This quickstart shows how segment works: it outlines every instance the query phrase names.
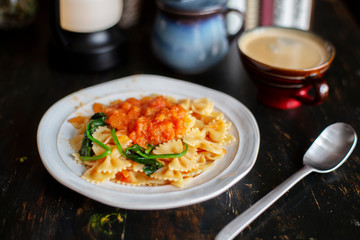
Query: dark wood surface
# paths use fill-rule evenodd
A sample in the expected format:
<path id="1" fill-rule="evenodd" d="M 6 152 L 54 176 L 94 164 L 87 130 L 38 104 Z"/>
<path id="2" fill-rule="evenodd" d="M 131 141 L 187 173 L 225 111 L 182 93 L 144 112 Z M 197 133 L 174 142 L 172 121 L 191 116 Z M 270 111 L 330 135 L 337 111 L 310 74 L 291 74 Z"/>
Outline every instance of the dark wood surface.
<path id="1" fill-rule="evenodd" d="M 0 206 L 0 239 L 195 239 L 212 239 L 226 224 L 252 205 L 302 166 L 302 156 L 315 138 L 326 126 L 336 122 L 347 122 L 360 134 L 360 36 L 359 25 L 342 0 L 315 0 L 312 30 L 332 42 L 336 46 L 337 54 L 331 68 L 324 76 L 330 87 L 329 99 L 323 104 L 315 107 L 306 106 L 287 111 L 268 108 L 257 102 L 255 88 L 244 71 L 234 44 L 226 58 L 216 66 L 204 73 L 190 76 L 174 73 L 156 60 L 149 47 L 149 39 L 154 13 L 150 1 L 146 1 L 144 14 L 139 25 L 125 32 L 129 43 L 127 61 L 114 69 L 97 73 L 69 72 L 49 63 L 48 46 L 51 34 L 48 1 L 44 0 L 40 2 L 40 12 L 33 25 L 21 31 L 0 31 L 0 185 L 1 189 Z M 190 206 L 167 210 L 138 211 L 114 208 L 87 198 L 61 185 L 48 173 L 42 163 L 37 149 L 36 134 L 39 121 L 47 109 L 59 99 L 79 89 L 118 78 L 140 73 L 161 75 L 192 82 L 219 90 L 234 97 L 244 104 L 254 114 L 260 130 L 261 140 L 259 153 L 255 166 L 242 180 L 222 194 L 210 200 Z M 323 175 L 311 174 L 295 186 L 242 232 L 236 239 L 360 239 L 360 152 L 358 146 L 346 163 L 335 172 Z M 124 215 L 125 222 L 113 221 L 111 226 L 106 224 L 105 229 L 112 231 L 113 235 L 99 230 L 93 220 L 114 213 Z"/>

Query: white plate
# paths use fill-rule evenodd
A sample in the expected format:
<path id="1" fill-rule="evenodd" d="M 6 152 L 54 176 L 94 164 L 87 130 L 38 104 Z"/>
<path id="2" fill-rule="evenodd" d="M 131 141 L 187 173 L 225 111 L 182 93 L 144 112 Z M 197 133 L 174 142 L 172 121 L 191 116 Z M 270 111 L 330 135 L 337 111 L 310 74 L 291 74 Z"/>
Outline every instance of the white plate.
<path id="1" fill-rule="evenodd" d="M 235 99 L 221 92 L 191 83 L 154 75 L 135 75 L 101 84 L 81 90 L 67 96 L 56 103 L 45 113 L 38 127 L 37 139 L 39 152 L 45 167 L 56 180 L 73 190 L 88 197 L 108 205 L 121 208 L 142 210 L 175 208 L 201 202 L 219 195 L 236 183 L 248 173 L 255 163 L 259 148 L 259 130 L 255 119 L 248 109 Z M 159 94 L 171 96 L 180 99 L 188 97 L 192 99 L 206 97 L 213 101 L 216 108 L 225 114 L 226 118 L 233 123 L 231 132 L 238 140 L 227 148 L 227 153 L 223 159 L 219 160 L 209 169 L 196 177 L 182 189 L 172 186 L 144 187 L 126 186 L 109 182 L 98 184 L 89 183 L 80 177 L 85 170 L 85 167 L 75 162 L 70 154 L 74 152 L 67 141 L 77 133 L 67 120 L 79 113 L 92 115 L 91 107 L 94 102 L 108 103 L 110 100 L 144 96 L 144 95 Z"/>

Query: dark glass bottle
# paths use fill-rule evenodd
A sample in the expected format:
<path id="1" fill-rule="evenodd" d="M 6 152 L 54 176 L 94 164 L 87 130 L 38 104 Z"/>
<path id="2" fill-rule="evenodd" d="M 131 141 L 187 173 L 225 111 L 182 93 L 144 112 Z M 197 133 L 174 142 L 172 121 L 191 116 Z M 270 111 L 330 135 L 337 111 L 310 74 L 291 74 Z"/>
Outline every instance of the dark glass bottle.
<path id="1" fill-rule="evenodd" d="M 20 29 L 26 27 L 32 23 L 38 11 L 38 4 L 37 0 L 0 0 L 0 29 L 5 30 Z"/>

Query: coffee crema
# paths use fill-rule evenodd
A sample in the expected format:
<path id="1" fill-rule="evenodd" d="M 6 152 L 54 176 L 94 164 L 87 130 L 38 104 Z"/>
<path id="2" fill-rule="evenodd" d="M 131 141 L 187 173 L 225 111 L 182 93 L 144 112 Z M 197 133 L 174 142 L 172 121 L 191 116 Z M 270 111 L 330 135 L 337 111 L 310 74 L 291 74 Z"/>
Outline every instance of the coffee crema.
<path id="1" fill-rule="evenodd" d="M 286 69 L 308 69 L 325 63 L 331 55 L 327 47 L 326 42 L 315 35 L 305 31 L 285 28 L 268 27 L 250 31 L 244 34 L 239 40 L 238 44 L 241 51 L 249 57 L 261 63 L 275 67 Z"/>

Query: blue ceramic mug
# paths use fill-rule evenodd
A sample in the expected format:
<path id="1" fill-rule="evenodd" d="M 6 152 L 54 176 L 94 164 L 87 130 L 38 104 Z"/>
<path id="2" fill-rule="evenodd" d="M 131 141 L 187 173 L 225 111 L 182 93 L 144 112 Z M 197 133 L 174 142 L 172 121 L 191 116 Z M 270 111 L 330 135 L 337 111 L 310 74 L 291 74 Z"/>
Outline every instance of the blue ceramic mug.
<path id="1" fill-rule="evenodd" d="M 202 72 L 219 62 L 228 52 L 231 39 L 244 29 L 242 28 L 236 33 L 232 35 L 228 34 L 225 18 L 228 13 L 235 12 L 244 20 L 244 15 L 236 9 L 230 9 L 225 7 L 227 1 L 202 0 L 204 1 L 186 0 L 164 0 L 157 2 L 158 10 L 154 26 L 152 37 L 152 48 L 155 54 L 162 62 L 178 72 L 189 74 L 194 74 Z"/>

